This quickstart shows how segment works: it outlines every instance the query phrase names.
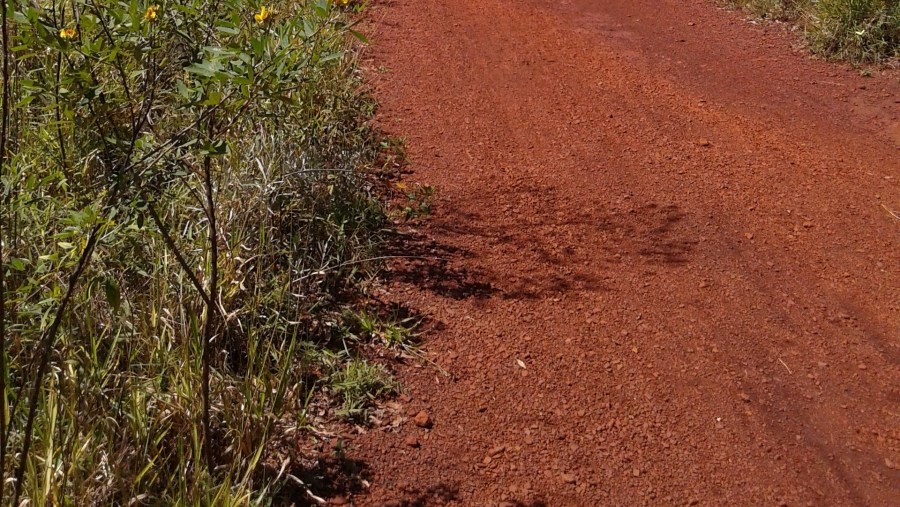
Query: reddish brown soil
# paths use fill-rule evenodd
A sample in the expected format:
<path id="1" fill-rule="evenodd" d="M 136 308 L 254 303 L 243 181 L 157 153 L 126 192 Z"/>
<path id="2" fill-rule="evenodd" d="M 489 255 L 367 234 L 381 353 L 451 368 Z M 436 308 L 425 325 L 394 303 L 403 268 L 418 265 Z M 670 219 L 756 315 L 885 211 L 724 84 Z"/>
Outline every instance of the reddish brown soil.
<path id="1" fill-rule="evenodd" d="M 434 185 L 439 189 L 433 216 L 408 245 L 409 252 L 450 259 L 395 264 L 389 297 L 431 318 L 426 348 L 452 377 L 412 361 L 397 368 L 408 394 L 401 425 L 355 437 L 352 454 L 366 464 L 372 486 L 350 500 L 358 505 L 842 505 L 900 506 L 900 225 L 883 208 L 900 209 L 900 88 L 896 71 L 867 78 L 846 66 L 814 60 L 798 48 L 798 37 L 775 25 L 755 25 L 704 0 L 395 0 L 379 3 L 370 11 L 371 71 L 384 129 L 407 140 L 411 161 L 409 181 Z M 412 416 L 423 409 L 434 419 L 430 431 L 416 426 Z"/>

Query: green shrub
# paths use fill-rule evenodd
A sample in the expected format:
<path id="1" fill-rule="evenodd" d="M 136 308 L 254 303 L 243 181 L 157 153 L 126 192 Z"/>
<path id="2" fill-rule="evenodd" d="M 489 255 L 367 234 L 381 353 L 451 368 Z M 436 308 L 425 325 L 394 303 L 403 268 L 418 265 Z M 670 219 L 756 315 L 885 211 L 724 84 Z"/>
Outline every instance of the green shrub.
<path id="1" fill-rule="evenodd" d="M 780 20 L 796 20 L 802 25 L 812 50 L 823 55 L 851 60 L 857 62 L 874 62 L 900 57 L 900 3 L 895 0 L 737 0 L 731 3 L 746 8 L 757 15 Z"/>
<path id="2" fill-rule="evenodd" d="M 811 46 L 817 52 L 857 61 L 877 61 L 884 58 L 900 56 L 900 6 L 896 3 L 891 5 L 883 0 L 819 0 L 813 4 L 806 30 Z"/>
<path id="3" fill-rule="evenodd" d="M 360 170 L 373 161 L 378 145 L 365 123 L 373 105 L 360 95 L 353 57 L 345 51 L 352 32 L 341 7 L 324 0 L 262 5 L 251 0 L 73 1 L 9 1 L 7 105 L 4 154 L 0 155 L 2 267 L 4 387 L 8 418 L 3 418 L 2 479 L 16 478 L 4 493 L 38 505 L 240 505 L 265 503 L 277 485 L 262 470 L 281 434 L 297 425 L 316 381 L 303 358 L 333 306 L 370 264 L 385 217 Z"/>

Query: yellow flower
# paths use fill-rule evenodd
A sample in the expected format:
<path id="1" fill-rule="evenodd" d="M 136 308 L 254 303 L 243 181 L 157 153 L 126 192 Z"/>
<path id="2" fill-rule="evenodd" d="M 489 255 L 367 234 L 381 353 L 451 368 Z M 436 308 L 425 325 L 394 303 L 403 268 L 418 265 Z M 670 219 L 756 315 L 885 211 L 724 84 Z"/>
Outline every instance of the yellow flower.
<path id="1" fill-rule="evenodd" d="M 260 7 L 260 12 L 254 15 L 254 19 L 260 24 L 266 21 L 272 12 L 264 5 Z"/>
<path id="2" fill-rule="evenodd" d="M 158 5 L 150 5 L 145 12 L 144 19 L 151 22 L 157 19 L 159 7 Z"/>
<path id="3" fill-rule="evenodd" d="M 347 6 L 350 2 L 350 0 L 339 0 L 340 4 L 344 6 Z"/>
<path id="4" fill-rule="evenodd" d="M 399 182 L 395 184 L 396 188 L 402 191 L 406 190 L 408 188 L 407 184 L 403 183 L 404 182 Z"/>
<path id="5" fill-rule="evenodd" d="M 59 37 L 65 40 L 69 40 L 74 39 L 77 35 L 77 30 L 74 28 L 64 28 L 59 31 Z"/>

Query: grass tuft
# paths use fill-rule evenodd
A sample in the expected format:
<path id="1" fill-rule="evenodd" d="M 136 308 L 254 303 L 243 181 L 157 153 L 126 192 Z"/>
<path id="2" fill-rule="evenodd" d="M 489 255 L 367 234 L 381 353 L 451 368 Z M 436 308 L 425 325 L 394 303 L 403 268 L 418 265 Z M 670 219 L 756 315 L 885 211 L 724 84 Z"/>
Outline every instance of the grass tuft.
<path id="1" fill-rule="evenodd" d="M 342 402 L 341 415 L 351 419 L 364 420 L 371 401 L 377 397 L 394 391 L 395 387 L 390 375 L 381 365 L 373 364 L 361 358 L 354 358 L 344 364 L 342 368 L 333 373 L 330 379 L 331 386 L 340 397 Z"/>
<path id="2" fill-rule="evenodd" d="M 401 318 L 394 316 L 381 317 L 373 311 L 364 308 L 357 313 L 348 315 L 349 326 L 348 334 L 354 337 L 366 339 L 376 339 L 388 347 L 410 348 L 416 336 L 414 331 L 418 323 L 414 317 Z"/>

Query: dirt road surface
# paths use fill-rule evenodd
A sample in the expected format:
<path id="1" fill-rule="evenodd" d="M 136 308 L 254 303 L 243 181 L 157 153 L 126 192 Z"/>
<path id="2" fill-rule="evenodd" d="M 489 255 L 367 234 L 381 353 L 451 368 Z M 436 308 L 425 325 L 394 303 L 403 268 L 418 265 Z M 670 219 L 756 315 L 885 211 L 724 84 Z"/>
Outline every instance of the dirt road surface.
<path id="1" fill-rule="evenodd" d="M 426 226 L 409 232 L 408 253 L 449 259 L 394 263 L 388 297 L 430 318 L 426 346 L 450 377 L 411 361 L 397 372 L 409 395 L 402 407 L 403 425 L 372 430 L 353 441 L 353 453 L 367 468 L 372 488 L 347 500 L 359 505 L 865 505 L 900 506 L 900 225 L 884 208 L 900 209 L 900 88 L 896 71 L 866 77 L 846 66 L 811 59 L 784 26 L 751 23 L 704 0 L 388 0 L 370 9 L 369 79 L 381 104 L 380 128 L 406 139 L 411 162 L 406 181 L 438 187 L 434 213 Z M 416 427 L 411 416 L 424 409 L 433 421 L 431 429 Z"/>

